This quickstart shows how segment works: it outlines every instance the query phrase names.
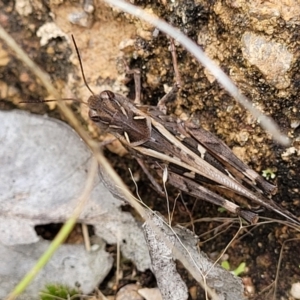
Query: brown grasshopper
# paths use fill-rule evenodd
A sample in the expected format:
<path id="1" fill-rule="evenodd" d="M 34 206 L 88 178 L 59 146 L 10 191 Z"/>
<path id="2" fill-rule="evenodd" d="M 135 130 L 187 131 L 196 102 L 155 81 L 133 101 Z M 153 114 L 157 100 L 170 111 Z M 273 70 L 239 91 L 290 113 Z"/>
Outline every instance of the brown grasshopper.
<path id="1" fill-rule="evenodd" d="M 167 165 L 168 171 L 168 182 L 179 190 L 201 199 L 224 207 L 229 211 L 238 215 L 253 224 L 257 222 L 259 216 L 250 210 L 241 208 L 234 203 L 224 198 L 212 190 L 216 185 L 219 190 L 226 189 L 232 192 L 279 214 L 299 226 L 300 222 L 293 214 L 279 206 L 268 197 L 277 191 L 277 187 L 269 183 L 262 177 L 236 157 L 227 145 L 212 134 L 191 122 L 184 121 L 174 116 L 166 115 L 165 103 L 171 99 L 179 88 L 176 84 L 171 91 L 161 99 L 156 107 L 152 106 L 141 105 L 139 99 L 140 91 L 138 77 L 138 72 L 134 72 L 136 81 L 136 98 L 134 102 L 124 96 L 107 90 L 95 95 L 86 82 L 80 57 L 74 38 L 72 36 L 79 60 L 84 82 L 93 95 L 88 98 L 89 114 L 90 119 L 102 129 L 111 133 L 122 142 L 126 149 L 137 159 L 149 163 L 161 174 Z M 172 51 L 174 67 L 176 62 L 176 57 Z M 154 184 L 159 190 L 158 184 Z"/>

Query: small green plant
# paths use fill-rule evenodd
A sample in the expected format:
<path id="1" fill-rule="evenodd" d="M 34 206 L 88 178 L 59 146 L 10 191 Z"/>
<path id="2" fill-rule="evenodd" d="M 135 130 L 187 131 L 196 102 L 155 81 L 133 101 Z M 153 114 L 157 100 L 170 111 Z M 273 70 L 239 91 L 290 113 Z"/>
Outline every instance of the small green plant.
<path id="1" fill-rule="evenodd" d="M 235 276 L 239 276 L 241 273 L 245 272 L 246 264 L 245 262 L 242 262 L 236 269 L 231 271 L 231 273 L 235 275 Z M 226 260 L 225 262 L 224 260 L 221 264 L 222 267 L 227 270 L 230 271 L 231 267 L 230 268 L 230 263 Z"/>
<path id="2" fill-rule="evenodd" d="M 276 168 L 268 168 L 262 171 L 262 176 L 266 178 L 267 180 L 272 179 L 274 179 L 276 176 L 275 172 L 277 171 Z"/>
<path id="3" fill-rule="evenodd" d="M 50 285 L 46 285 L 45 289 L 40 292 L 40 300 L 58 300 L 66 299 L 66 300 L 70 299 L 75 300 L 80 299 L 78 291 L 76 289 L 66 286 L 58 284 L 48 284 Z M 75 296 L 78 295 L 78 297 Z"/>
<path id="4" fill-rule="evenodd" d="M 227 212 L 227 210 L 223 207 L 219 207 L 218 210 L 219 212 L 224 213 L 222 212 Z"/>

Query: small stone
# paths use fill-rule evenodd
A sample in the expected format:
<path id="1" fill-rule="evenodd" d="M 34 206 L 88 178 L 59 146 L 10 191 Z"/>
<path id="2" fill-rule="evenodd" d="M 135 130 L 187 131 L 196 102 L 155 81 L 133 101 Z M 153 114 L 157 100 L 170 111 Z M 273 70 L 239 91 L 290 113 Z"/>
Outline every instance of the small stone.
<path id="1" fill-rule="evenodd" d="M 25 82 L 23 83 L 29 82 L 30 78 L 28 73 L 26 72 L 22 72 L 19 77 L 20 82 Z"/>
<path id="2" fill-rule="evenodd" d="M 41 38 L 40 43 L 41 46 L 44 46 L 52 39 L 60 37 L 62 38 L 63 37 L 67 38 L 66 34 L 53 22 L 50 22 L 46 23 L 39 28 L 37 32 L 37 36 Z"/>
<path id="3" fill-rule="evenodd" d="M 283 43 L 279 43 L 267 40 L 264 36 L 257 35 L 246 31 L 242 38 L 242 43 L 243 47 L 242 49 L 243 55 L 251 64 L 256 66 L 264 75 L 269 84 L 273 85 L 278 89 L 283 89 L 287 88 L 290 84 L 290 80 L 287 76 L 287 71 L 291 66 L 293 55 L 288 51 L 287 47 Z"/>
<path id="4" fill-rule="evenodd" d="M 290 123 L 291 128 L 296 129 L 300 124 L 300 120 L 298 119 L 294 119 L 292 120 L 291 121 L 291 125 Z"/>
<path id="5" fill-rule="evenodd" d="M 143 289 L 139 289 L 138 292 L 145 300 L 162 300 L 162 297 L 160 292 L 158 288 L 141 288 Z"/>
<path id="6" fill-rule="evenodd" d="M 144 299 L 138 292 L 139 286 L 136 284 L 130 284 L 123 286 L 118 292 L 115 299 L 118 300 L 144 300 Z"/>
<path id="7" fill-rule="evenodd" d="M 253 296 L 255 292 L 255 288 L 250 277 L 246 277 L 242 278 L 245 288 L 245 293 L 246 291 L 247 296 Z"/>
<path id="8" fill-rule="evenodd" d="M 84 11 L 89 14 L 92 14 L 94 12 L 95 8 L 93 1 L 94 2 L 93 0 L 85 0 L 84 7 Z"/>
<path id="9" fill-rule="evenodd" d="M 93 16 L 84 11 L 77 11 L 79 12 L 74 12 L 68 15 L 68 19 L 70 23 L 86 28 L 90 28 L 92 26 L 93 22 Z"/>
<path id="10" fill-rule="evenodd" d="M 135 40 L 133 39 L 124 39 L 124 41 L 123 39 L 119 45 L 119 49 L 123 52 L 128 53 L 128 54 L 134 50 L 135 46 Z"/>
<path id="11" fill-rule="evenodd" d="M 296 299 L 300 299 L 300 282 L 295 282 L 297 283 L 293 283 L 290 291 L 291 296 L 295 298 Z"/>
<path id="12" fill-rule="evenodd" d="M 249 137 L 249 133 L 246 131 L 242 131 L 237 134 L 236 138 L 238 142 L 241 146 L 246 145 L 244 144 L 248 141 Z"/>
<path id="13" fill-rule="evenodd" d="M 30 0 L 17 0 L 15 4 L 15 8 L 19 15 L 24 16 L 29 16 L 33 11 L 32 5 Z"/>
<path id="14" fill-rule="evenodd" d="M 297 152 L 296 148 L 292 146 L 292 147 L 287 148 L 286 151 L 281 154 L 281 158 L 284 160 L 288 160 L 288 157 L 292 155 L 297 153 Z"/>

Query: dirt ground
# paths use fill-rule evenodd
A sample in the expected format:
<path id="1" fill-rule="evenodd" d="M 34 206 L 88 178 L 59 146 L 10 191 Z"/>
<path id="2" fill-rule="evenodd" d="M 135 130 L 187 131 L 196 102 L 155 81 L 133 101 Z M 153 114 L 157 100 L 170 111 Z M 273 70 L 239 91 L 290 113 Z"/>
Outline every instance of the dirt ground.
<path id="1" fill-rule="evenodd" d="M 200 45 L 211 58 L 230 76 L 245 95 L 262 111 L 273 118 L 284 133 L 292 139 L 292 144 L 288 149 L 279 145 L 263 130 L 252 116 L 235 102 L 203 67 L 181 46 L 176 45 L 179 69 L 182 81 L 182 89 L 176 100 L 168 105 L 168 111 L 183 119 L 190 118 L 222 139 L 235 153 L 260 174 L 266 170 L 275 175 L 270 181 L 278 186 L 278 192 L 272 199 L 296 215 L 300 216 L 300 160 L 299 45 L 300 3 L 295 0 L 283 4 L 279 1 L 245 1 L 217 0 L 213 1 L 195 0 L 166 2 L 168 1 L 133 1 L 147 10 L 158 15 L 181 30 Z M 0 23 L 14 38 L 37 64 L 47 72 L 63 97 L 87 100 L 90 93 L 81 80 L 78 60 L 70 39 L 72 33 L 80 51 L 87 82 L 95 93 L 107 89 L 134 97 L 133 81 L 125 78 L 123 59 L 133 68 L 139 68 L 142 72 L 142 85 L 143 103 L 154 105 L 175 82 L 168 38 L 162 33 L 153 36 L 154 27 L 94 0 L 95 11 L 82 19 L 74 17 L 76 13 L 83 13 L 83 4 L 76 1 L 0 1 Z M 295 299 L 289 294 L 292 284 L 300 281 L 299 232 L 275 220 L 267 223 L 265 218 L 278 218 L 275 214 L 264 210 L 257 225 L 244 227 L 227 249 L 224 260 L 229 261 L 231 270 L 236 269 L 243 261 L 246 265 L 245 272 L 240 275 L 245 285 L 245 295 L 251 299 Z M 213 259 L 217 258 L 239 230 L 239 222 L 235 217 L 213 206 L 183 195 L 183 201 L 178 201 L 173 221 L 192 229 L 200 237 L 202 250 Z M 56 109 L 55 102 L 36 105 L 18 103 L 23 100 L 52 98 L 35 78 L 15 57 L 10 55 L 5 45 L 0 42 L 0 109 L 20 108 L 41 114 L 45 113 L 58 118 L 63 118 Z M 152 208 L 166 215 L 165 200 L 158 198 L 149 186 L 148 179 L 121 145 L 116 141 L 104 151 L 118 172 L 125 173 L 130 165 L 138 184 L 141 198 Z M 70 103 L 74 111 L 91 136 L 101 141 L 111 138 L 108 134 L 102 133 L 88 118 L 88 108 L 81 103 Z M 204 294 L 182 267 L 178 266 L 191 292 L 191 299 L 204 299 Z M 136 274 L 133 280 L 151 288 L 156 283 L 150 271 Z M 124 261 L 122 283 L 127 282 L 135 267 Z M 100 287 L 104 294 L 114 294 L 108 284 L 115 275 L 112 271 L 109 277 Z M 129 175 L 124 180 L 134 192 L 134 185 Z M 170 200 L 172 205 L 177 194 L 170 189 Z M 73 24 L 68 20 L 71 16 L 78 24 Z"/>

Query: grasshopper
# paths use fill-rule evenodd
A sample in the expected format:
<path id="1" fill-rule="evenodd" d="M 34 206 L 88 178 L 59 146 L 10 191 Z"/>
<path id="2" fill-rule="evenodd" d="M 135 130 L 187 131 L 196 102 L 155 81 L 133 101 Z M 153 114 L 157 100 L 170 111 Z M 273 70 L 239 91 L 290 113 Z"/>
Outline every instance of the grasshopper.
<path id="1" fill-rule="evenodd" d="M 277 213 L 295 224 L 300 225 L 300 221 L 293 214 L 278 205 L 269 197 L 277 192 L 277 187 L 269 183 L 261 176 L 240 160 L 225 143 L 211 133 L 189 121 L 184 121 L 172 115 L 167 115 L 165 103 L 175 96 L 178 90 L 179 77 L 175 52 L 171 51 L 177 82 L 169 93 L 162 98 L 155 107 L 140 104 L 140 82 L 139 71 L 133 72 L 136 83 L 136 97 L 135 102 L 122 95 L 106 90 L 97 95 L 90 89 L 85 78 L 82 64 L 77 46 L 72 35 L 73 42 L 77 53 L 84 82 L 92 94 L 89 98 L 87 104 L 89 108 L 89 118 L 102 129 L 111 133 L 120 140 L 123 145 L 140 163 L 144 161 L 152 166 L 161 176 L 166 166 L 168 171 L 168 182 L 181 191 L 201 199 L 223 207 L 241 217 L 250 223 L 255 224 L 258 220 L 258 214 L 248 209 L 244 209 L 212 190 L 217 187 L 218 191 L 227 190 Z M 163 193 L 158 184 L 150 177 L 151 181 L 158 190 Z"/>

